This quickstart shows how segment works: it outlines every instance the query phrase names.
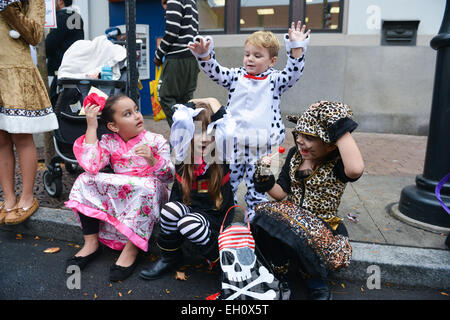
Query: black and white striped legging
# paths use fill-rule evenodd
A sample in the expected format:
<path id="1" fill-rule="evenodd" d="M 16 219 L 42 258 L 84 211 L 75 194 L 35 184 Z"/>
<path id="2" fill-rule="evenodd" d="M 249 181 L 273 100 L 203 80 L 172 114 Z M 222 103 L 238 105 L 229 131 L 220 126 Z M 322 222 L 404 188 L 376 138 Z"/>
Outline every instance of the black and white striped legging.
<path id="1" fill-rule="evenodd" d="M 171 234 L 179 231 L 181 234 L 192 242 L 198 245 L 205 245 L 209 242 L 211 233 L 209 221 L 202 216 L 201 214 L 193 212 L 185 205 L 179 202 L 169 202 L 162 207 L 160 219 L 161 223 L 161 231 L 166 234 Z"/>

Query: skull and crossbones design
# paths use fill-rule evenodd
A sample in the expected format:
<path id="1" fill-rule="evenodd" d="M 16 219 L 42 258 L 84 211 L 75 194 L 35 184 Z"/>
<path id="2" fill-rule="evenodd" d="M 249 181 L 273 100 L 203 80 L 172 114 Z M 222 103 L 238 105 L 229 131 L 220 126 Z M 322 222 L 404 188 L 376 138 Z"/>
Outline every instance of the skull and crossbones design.
<path id="1" fill-rule="evenodd" d="M 249 247 L 244 247 L 240 248 L 225 248 L 220 251 L 221 266 L 222 270 L 225 274 L 228 280 L 232 282 L 242 282 L 251 279 L 253 270 L 256 263 L 256 257 L 253 250 Z M 272 289 L 262 293 L 253 291 L 256 286 L 262 283 L 266 283 L 271 284 L 274 280 L 274 276 L 264 266 L 260 266 L 258 270 L 260 275 L 242 288 L 240 288 L 231 284 L 222 282 L 222 288 L 234 291 L 235 292 L 225 299 L 230 300 L 236 299 L 240 295 L 245 295 L 260 300 L 273 300 L 277 296 L 276 292 Z"/>

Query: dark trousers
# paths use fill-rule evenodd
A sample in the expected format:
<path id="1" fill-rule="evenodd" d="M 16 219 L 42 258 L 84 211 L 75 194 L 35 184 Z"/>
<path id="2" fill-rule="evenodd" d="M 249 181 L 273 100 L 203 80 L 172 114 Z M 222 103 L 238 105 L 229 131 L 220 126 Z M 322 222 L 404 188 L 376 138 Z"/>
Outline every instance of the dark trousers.
<path id="1" fill-rule="evenodd" d="M 95 218 L 90 217 L 78 212 L 78 214 L 82 227 L 82 231 L 84 236 L 85 235 L 95 234 L 99 233 L 99 220 Z"/>
<path id="2" fill-rule="evenodd" d="M 173 123 L 172 117 L 174 112 L 172 105 L 185 103 L 193 98 L 193 94 L 197 86 L 197 79 L 199 71 L 198 63 L 195 57 L 189 57 L 187 58 L 167 58 L 164 63 L 160 79 L 161 82 L 160 87 L 158 92 L 162 108 L 166 116 L 169 125 L 170 127 Z"/>

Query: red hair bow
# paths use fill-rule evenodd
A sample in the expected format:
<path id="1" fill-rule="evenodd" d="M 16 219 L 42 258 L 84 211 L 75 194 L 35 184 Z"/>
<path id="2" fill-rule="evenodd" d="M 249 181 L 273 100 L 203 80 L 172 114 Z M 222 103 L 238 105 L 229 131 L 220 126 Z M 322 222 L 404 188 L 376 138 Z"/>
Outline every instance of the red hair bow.
<path id="1" fill-rule="evenodd" d="M 94 104 L 100 106 L 100 110 L 98 111 L 102 111 L 105 105 L 106 98 L 102 97 L 95 93 L 91 93 L 84 99 L 83 103 L 83 107 L 84 107 L 89 104 L 94 105 Z"/>

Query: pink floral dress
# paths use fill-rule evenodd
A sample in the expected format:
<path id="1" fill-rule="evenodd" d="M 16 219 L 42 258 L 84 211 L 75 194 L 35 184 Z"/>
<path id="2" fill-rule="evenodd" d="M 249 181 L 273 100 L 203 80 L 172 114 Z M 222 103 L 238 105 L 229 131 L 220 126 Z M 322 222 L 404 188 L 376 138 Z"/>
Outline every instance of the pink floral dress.
<path id="1" fill-rule="evenodd" d="M 122 250 L 128 240 L 144 251 L 148 251 L 148 243 L 154 224 L 159 220 L 160 208 L 168 199 L 168 191 L 167 184 L 173 181 L 174 175 L 174 166 L 171 161 L 169 145 L 162 135 L 152 133 L 144 130 L 142 133 L 127 142 L 123 141 L 118 134 L 106 134 L 95 144 L 86 144 L 84 135 L 76 140 L 73 149 L 78 162 L 86 172 L 80 175 L 74 183 L 69 198 L 65 205 L 76 213 L 80 212 L 87 216 L 99 219 L 100 223 L 99 240 L 113 249 Z M 157 161 L 154 166 L 150 166 L 144 158 L 135 154 L 135 148 L 142 145 L 146 145 L 150 147 Z M 115 174 L 98 172 L 110 163 Z"/>

